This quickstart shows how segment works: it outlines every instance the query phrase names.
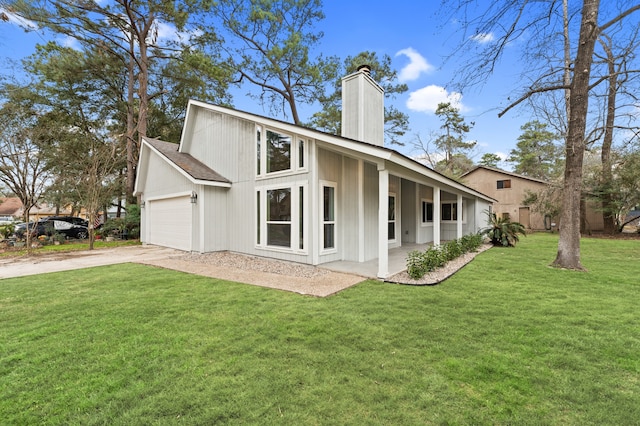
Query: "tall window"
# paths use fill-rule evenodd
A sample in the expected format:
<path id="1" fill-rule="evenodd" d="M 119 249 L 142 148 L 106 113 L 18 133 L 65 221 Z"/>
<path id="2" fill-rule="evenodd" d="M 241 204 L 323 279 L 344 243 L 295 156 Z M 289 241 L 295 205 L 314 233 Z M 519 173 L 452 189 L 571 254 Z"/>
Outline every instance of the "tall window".
<path id="1" fill-rule="evenodd" d="M 305 158 L 305 141 L 301 139 L 298 142 L 298 168 L 304 168 L 306 159 Z"/>
<path id="2" fill-rule="evenodd" d="M 269 130 L 267 130 L 267 173 L 287 170 L 291 169 L 291 136 L 277 133 Z"/>
<path id="3" fill-rule="evenodd" d="M 267 245 L 283 247 L 291 247 L 291 188 L 286 188 L 282 189 L 267 190 Z"/>
<path id="4" fill-rule="evenodd" d="M 388 240 L 395 240 L 396 238 L 395 232 L 396 226 L 396 198 L 395 194 L 390 194 L 388 198 Z"/>
<path id="5" fill-rule="evenodd" d="M 505 180 L 498 180 L 497 183 L 497 189 L 506 189 L 511 188 L 511 180 L 509 179 Z"/>
<path id="6" fill-rule="evenodd" d="M 336 207 L 335 203 L 336 193 L 336 188 L 332 184 L 331 186 L 325 185 L 322 190 L 323 202 L 323 219 L 322 223 L 323 239 L 323 248 L 327 250 L 336 248 L 335 240 L 336 234 Z"/>
<path id="7" fill-rule="evenodd" d="M 422 223 L 432 223 L 433 221 L 433 203 L 429 201 L 422 201 Z"/>
<path id="8" fill-rule="evenodd" d="M 257 175 L 261 175 L 261 130 L 259 127 L 257 130 L 257 147 L 256 145 L 257 151 Z"/>
<path id="9" fill-rule="evenodd" d="M 298 214 L 299 220 L 299 249 L 303 250 L 304 248 L 304 206 L 305 202 L 304 197 L 304 187 L 300 185 L 299 190 L 299 210 Z"/>

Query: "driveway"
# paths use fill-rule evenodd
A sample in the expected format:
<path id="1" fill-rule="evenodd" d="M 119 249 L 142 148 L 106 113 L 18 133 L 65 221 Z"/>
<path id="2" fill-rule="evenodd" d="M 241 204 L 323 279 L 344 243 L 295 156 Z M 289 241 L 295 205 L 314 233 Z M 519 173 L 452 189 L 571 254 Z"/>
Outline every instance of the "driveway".
<path id="1" fill-rule="evenodd" d="M 220 262 L 211 254 L 189 254 L 182 251 L 157 246 L 143 245 L 62 253 L 40 254 L 28 256 L 0 259 L 0 279 L 71 270 L 124 263 L 139 263 L 215 278 L 289 291 L 309 295 L 325 297 L 363 281 L 364 277 L 314 268 L 317 273 L 301 275 L 297 273 L 301 265 L 287 262 L 273 261 L 230 253 L 224 254 L 225 262 Z M 262 266 L 266 263 L 277 263 L 278 268 L 264 267 L 259 270 L 249 267 L 259 259 Z M 268 272 L 275 270 L 279 272 Z"/>

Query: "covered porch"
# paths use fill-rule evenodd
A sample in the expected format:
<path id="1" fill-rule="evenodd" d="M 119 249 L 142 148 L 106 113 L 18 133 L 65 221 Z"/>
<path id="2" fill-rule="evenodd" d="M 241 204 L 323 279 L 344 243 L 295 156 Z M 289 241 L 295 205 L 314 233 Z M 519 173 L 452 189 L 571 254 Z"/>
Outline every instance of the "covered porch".
<path id="1" fill-rule="evenodd" d="M 332 271 L 358 275 L 363 277 L 376 279 L 378 276 L 378 258 L 363 262 L 351 261 L 335 261 L 319 265 L 319 267 Z M 422 252 L 432 246 L 432 243 L 423 244 L 409 243 L 405 243 L 401 246 L 388 249 L 388 261 L 389 277 L 406 270 L 406 259 L 409 252 L 417 250 Z"/>

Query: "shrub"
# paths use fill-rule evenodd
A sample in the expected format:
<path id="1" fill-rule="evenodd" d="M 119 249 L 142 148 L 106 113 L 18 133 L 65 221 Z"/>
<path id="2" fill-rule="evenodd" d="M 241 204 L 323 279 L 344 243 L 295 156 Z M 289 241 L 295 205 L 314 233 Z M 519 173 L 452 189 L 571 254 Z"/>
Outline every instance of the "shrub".
<path id="1" fill-rule="evenodd" d="M 422 252 L 417 251 L 413 251 L 408 254 L 407 261 L 407 272 L 410 277 L 414 279 L 421 279 L 425 274 L 445 265 L 448 262 L 468 252 L 474 251 L 478 249 L 482 243 L 483 237 L 479 234 L 465 236 L 457 240 L 450 241 L 441 246 L 433 246 Z"/>
<path id="2" fill-rule="evenodd" d="M 517 222 L 511 222 L 509 218 L 502 217 L 498 219 L 495 213 L 488 213 L 489 218 L 488 222 L 489 226 L 482 231 L 482 234 L 488 236 L 494 245 L 501 245 L 505 247 L 511 246 L 515 246 L 519 239 L 518 234 L 526 235 L 526 231 L 523 225 Z"/>

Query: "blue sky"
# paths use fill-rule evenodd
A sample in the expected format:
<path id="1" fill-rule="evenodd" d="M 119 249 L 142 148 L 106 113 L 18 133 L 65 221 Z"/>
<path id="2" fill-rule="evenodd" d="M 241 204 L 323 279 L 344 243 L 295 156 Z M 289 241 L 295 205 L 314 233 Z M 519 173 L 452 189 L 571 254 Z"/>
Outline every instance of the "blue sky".
<path id="1" fill-rule="evenodd" d="M 508 96 L 517 89 L 519 72 L 516 61 L 501 63 L 495 75 L 489 76 L 483 86 L 464 93 L 456 93 L 449 84 L 459 71 L 459 61 L 444 61 L 462 37 L 454 22 L 444 22 L 438 14 L 440 1 L 396 0 L 392 2 L 378 0 L 362 1 L 346 1 L 324 0 L 325 19 L 316 26 L 325 33 L 318 50 L 325 55 L 335 55 L 343 59 L 367 50 L 376 52 L 378 56 L 389 55 L 403 82 L 408 85 L 409 91 L 393 100 L 392 104 L 410 116 L 410 132 L 404 137 L 405 147 L 393 147 L 412 157 L 419 153 L 411 146 L 417 135 L 427 141 L 438 129 L 441 123 L 434 114 L 438 102 L 449 101 L 458 106 L 466 120 L 475 124 L 468 137 L 478 143 L 473 160 L 478 161 L 483 153 L 492 152 L 505 157 L 515 145 L 521 126 L 533 118 L 524 110 L 513 110 L 501 119 L 497 117 L 499 110 L 506 105 Z M 15 60 L 25 57 L 34 52 L 35 44 L 46 42 L 46 36 L 39 33 L 26 33 L 13 23 L 0 23 L 0 66 L 2 75 L 10 72 L 9 58 Z M 249 87 L 235 92 L 234 104 L 240 109 L 263 115 L 269 110 L 244 97 Z M 318 106 L 303 108 L 303 115 L 309 115 L 316 111 Z M 73 43 L 69 40 L 58 40 L 63 43 Z M 509 169 L 508 164 L 501 165 Z"/>

